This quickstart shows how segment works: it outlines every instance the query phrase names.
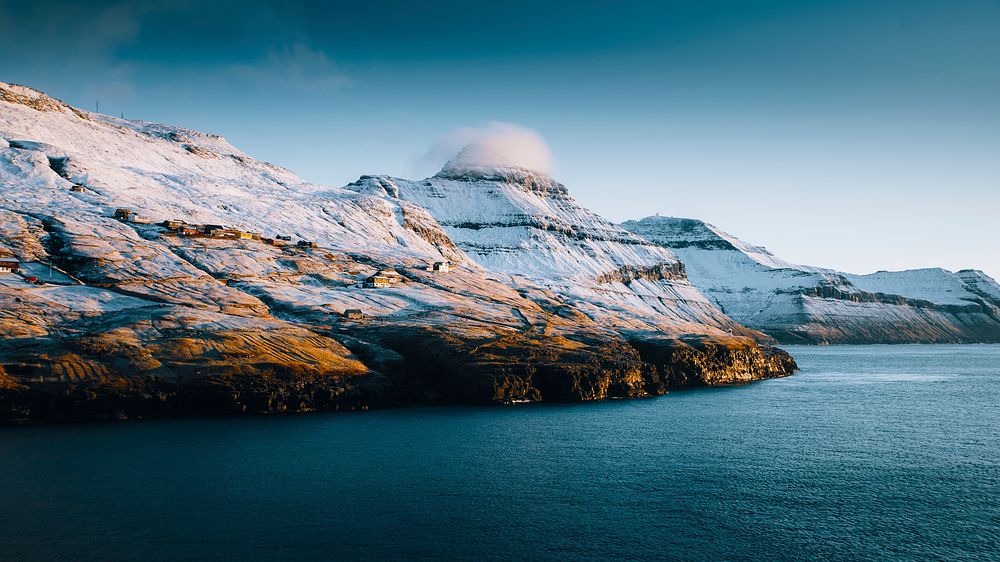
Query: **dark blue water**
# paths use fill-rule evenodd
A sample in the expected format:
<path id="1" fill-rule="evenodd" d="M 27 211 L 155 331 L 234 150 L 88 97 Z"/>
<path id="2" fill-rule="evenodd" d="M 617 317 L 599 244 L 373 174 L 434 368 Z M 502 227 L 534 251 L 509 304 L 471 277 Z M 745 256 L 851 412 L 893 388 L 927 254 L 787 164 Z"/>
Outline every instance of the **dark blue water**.
<path id="1" fill-rule="evenodd" d="M 0 560 L 326 559 L 335 558 L 730 559 L 876 558 L 881 559 L 1000 559 L 1000 346 L 790 347 L 803 370 L 793 377 L 746 386 L 678 392 L 657 399 L 576 405 L 537 405 L 507 408 L 442 408 L 288 417 L 163 421 L 100 425 L 14 428 L 0 431 Z"/>

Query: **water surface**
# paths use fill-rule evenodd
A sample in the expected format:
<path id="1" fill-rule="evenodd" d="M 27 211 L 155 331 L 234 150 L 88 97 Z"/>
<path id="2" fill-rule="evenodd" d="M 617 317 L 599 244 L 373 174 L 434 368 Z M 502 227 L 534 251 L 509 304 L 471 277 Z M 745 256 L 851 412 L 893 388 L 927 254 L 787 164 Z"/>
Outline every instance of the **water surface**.
<path id="1" fill-rule="evenodd" d="M 788 347 L 803 369 L 796 376 L 744 386 L 677 392 L 655 399 L 570 405 L 531 405 L 503 408 L 420 408 L 352 414 L 320 414 L 290 417 L 203 419 L 0 429 L 0 558 L 12 560 L 82 560 L 455 558 L 472 559 L 800 559 L 804 558 L 999 559 L 1000 544 L 1000 346 Z"/>

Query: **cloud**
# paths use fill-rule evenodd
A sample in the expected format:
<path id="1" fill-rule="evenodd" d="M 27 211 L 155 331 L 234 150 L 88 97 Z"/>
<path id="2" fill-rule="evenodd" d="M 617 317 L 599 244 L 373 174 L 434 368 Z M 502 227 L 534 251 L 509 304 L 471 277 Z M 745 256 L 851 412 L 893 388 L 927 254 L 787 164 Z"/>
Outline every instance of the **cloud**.
<path id="1" fill-rule="evenodd" d="M 428 150 L 422 160 L 439 164 L 448 160 L 452 165 L 472 167 L 496 167 L 515 166 L 550 174 L 552 163 L 551 153 L 547 144 L 537 132 L 531 129 L 517 124 L 502 122 L 492 122 L 480 127 L 473 127 L 460 128 L 445 135 Z"/>
<path id="2" fill-rule="evenodd" d="M 229 67 L 230 74 L 237 78 L 262 85 L 286 87 L 308 90 L 320 90 L 337 89 L 355 81 L 338 69 L 335 63 L 322 51 L 313 49 L 301 43 L 296 43 L 271 50 L 260 60 L 252 64 L 236 64 Z"/>

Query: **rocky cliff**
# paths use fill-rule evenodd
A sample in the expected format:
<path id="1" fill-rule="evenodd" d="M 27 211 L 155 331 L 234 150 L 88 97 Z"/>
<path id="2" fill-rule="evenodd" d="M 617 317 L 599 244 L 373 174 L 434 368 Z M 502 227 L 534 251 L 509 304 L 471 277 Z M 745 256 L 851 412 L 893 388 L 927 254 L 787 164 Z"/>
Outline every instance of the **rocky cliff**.
<path id="1" fill-rule="evenodd" d="M 553 213 L 493 206 L 494 218 L 476 217 L 479 227 L 449 224 L 433 205 L 408 194 L 411 183 L 371 175 L 346 188 L 308 184 L 286 169 L 250 158 L 217 135 L 81 111 L 28 88 L 0 83 L 0 259 L 18 261 L 19 272 L 0 272 L 0 422 L 165 416 L 192 413 L 260 413 L 367 408 L 425 401 L 500 403 L 543 400 L 584 400 L 655 395 L 680 386 L 737 382 L 790 374 L 795 365 L 786 354 L 757 342 L 765 336 L 734 323 L 685 279 L 683 268 L 669 251 L 644 241 L 569 202 L 565 189 L 544 176 L 482 179 L 483 195 L 498 181 L 537 203 L 553 204 Z M 511 225 L 525 236 L 505 246 L 477 251 L 460 232 L 490 232 L 489 222 Z M 362 282 L 380 270 L 397 281 L 385 288 L 364 288 Z M 442 189 L 468 183 L 457 173 L 426 180 Z M 427 271 L 434 261 L 451 261 L 451 272 Z M 505 254 L 516 257 L 509 269 L 499 268 Z"/>

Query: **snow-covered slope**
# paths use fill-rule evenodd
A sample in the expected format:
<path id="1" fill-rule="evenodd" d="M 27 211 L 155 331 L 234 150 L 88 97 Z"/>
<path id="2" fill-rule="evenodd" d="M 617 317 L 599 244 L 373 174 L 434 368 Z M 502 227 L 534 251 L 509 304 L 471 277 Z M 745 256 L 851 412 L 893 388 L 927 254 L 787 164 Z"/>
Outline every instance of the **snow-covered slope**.
<path id="1" fill-rule="evenodd" d="M 709 326 L 717 330 L 741 332 L 743 327 L 736 325 L 687 280 L 683 266 L 669 250 L 646 241 L 580 206 L 568 193 L 566 187 L 542 173 L 516 167 L 484 167 L 467 163 L 461 154 L 434 176 L 418 182 L 382 176 L 365 176 L 347 188 L 397 201 L 406 201 L 424 208 L 435 218 L 455 244 L 482 267 L 511 279 L 524 279 L 543 286 L 571 300 L 595 320 L 630 329 L 653 329 L 675 333 L 703 329 L 696 326 Z"/>
<path id="2" fill-rule="evenodd" d="M 855 275 L 785 262 L 763 248 L 750 245 L 723 232 L 714 226 L 697 220 L 656 216 L 623 223 L 624 228 L 677 254 L 686 265 L 689 278 L 727 314 L 740 322 L 775 336 L 780 340 L 835 343 L 891 342 L 1000 342 L 1000 285 L 980 271 L 967 270 L 954 273 L 940 268 Z"/>
<path id="3" fill-rule="evenodd" d="M 473 179 L 452 172 L 421 183 L 370 177 L 343 189 L 306 183 L 289 170 L 250 158 L 217 135 L 81 111 L 29 88 L 0 83 L 0 259 L 21 261 L 21 273 L 0 272 L 0 419 L 85 416 L 135 410 L 142 416 L 191 411 L 273 411 L 363 407 L 433 397 L 464 401 L 572 400 L 656 394 L 674 386 L 742 381 L 789 374 L 795 365 L 786 354 L 754 342 L 760 334 L 736 325 L 682 277 L 682 269 L 672 255 L 573 205 L 559 185 L 546 178 Z M 160 221 L 232 227 L 231 238 L 175 232 Z M 482 192 L 449 216 L 443 197 L 456 196 L 471 182 Z M 363 288 L 362 280 L 386 268 L 401 280 L 388 288 Z M 446 259 L 456 266 L 449 274 L 426 271 L 426 265 Z M 497 229 L 439 223 L 437 219 L 508 225 Z M 116 220 L 117 209 L 131 209 L 146 220 Z M 420 196 L 425 182 L 444 196 Z M 291 236 L 288 247 L 264 239 Z"/>
<path id="4" fill-rule="evenodd" d="M 9 147 L 0 154 L 0 179 L 21 189 L 0 194 L 0 206 L 44 210 L 55 218 L 85 215 L 110 216 L 117 207 L 131 208 L 157 220 L 178 219 L 193 223 L 222 224 L 267 234 L 288 234 L 332 246 L 359 249 L 375 246 L 393 246 L 405 255 L 466 261 L 460 253 L 426 240 L 414 224 L 435 228 L 434 221 L 413 205 L 360 196 L 356 192 L 308 184 L 289 170 L 250 158 L 218 136 L 163 125 L 124 120 L 74 109 L 28 88 L 0 83 L 0 100 L 6 100 L 0 113 L 0 136 Z M 86 190 L 78 193 L 68 190 L 73 183 L 84 185 Z"/>

